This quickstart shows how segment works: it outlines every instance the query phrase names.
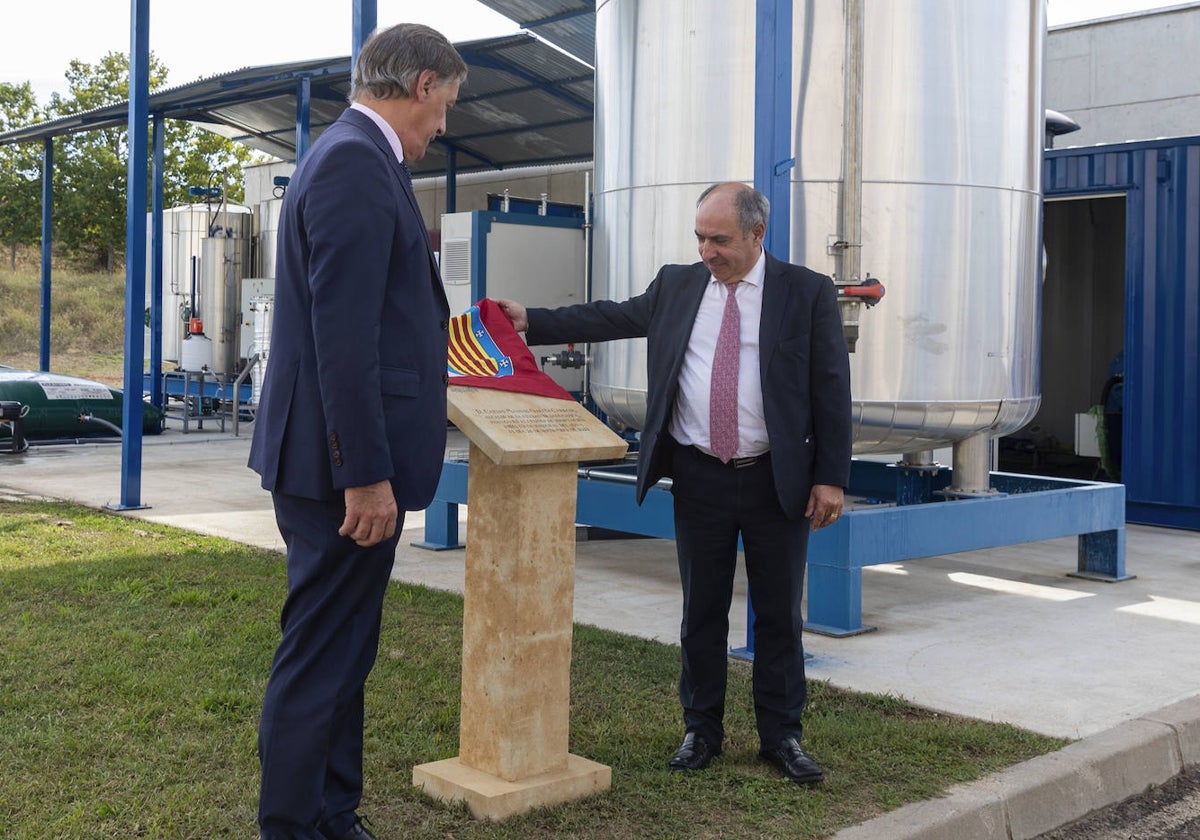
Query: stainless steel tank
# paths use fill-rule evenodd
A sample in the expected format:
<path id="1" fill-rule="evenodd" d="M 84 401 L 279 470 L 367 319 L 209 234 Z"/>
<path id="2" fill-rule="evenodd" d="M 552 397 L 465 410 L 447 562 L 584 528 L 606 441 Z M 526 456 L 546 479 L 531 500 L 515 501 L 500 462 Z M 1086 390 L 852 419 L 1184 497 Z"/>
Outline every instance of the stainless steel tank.
<path id="1" fill-rule="evenodd" d="M 162 350 L 164 362 L 181 362 L 185 328 L 197 307 L 201 310 L 207 333 L 224 328 L 223 319 L 231 316 L 236 327 L 237 313 L 216 314 L 223 308 L 214 301 L 206 301 L 204 288 L 209 271 L 204 254 L 206 241 L 218 233 L 224 243 L 213 255 L 224 265 L 226 251 L 233 250 L 230 257 L 238 262 L 239 280 L 248 264 L 250 240 L 253 222 L 250 207 L 226 204 L 220 211 L 204 202 L 165 209 L 163 215 L 163 282 L 162 299 L 163 325 Z M 147 307 L 150 302 L 152 244 L 148 236 Z M 216 277 L 209 274 L 208 283 L 213 283 Z M 214 311 L 210 316 L 206 311 L 211 305 Z M 149 344 L 145 353 L 149 358 Z"/>
<path id="2" fill-rule="evenodd" d="M 240 285 L 245 272 L 249 251 L 249 239 L 229 236 L 210 236 L 202 241 L 200 287 L 195 311 L 203 321 L 204 335 L 212 340 L 212 370 L 219 374 L 235 374 L 239 372 L 241 320 L 240 305 Z"/>
<path id="3" fill-rule="evenodd" d="M 941 446 L 982 433 L 1001 435 L 1025 425 L 1037 409 L 1040 222 L 1041 72 L 1045 0 L 966 4 L 955 0 L 813 0 L 795 4 L 791 260 L 832 275 L 837 271 L 849 171 L 861 171 L 861 236 L 856 244 L 861 274 L 880 278 L 888 290 L 883 302 L 863 315 L 857 351 L 851 356 L 856 452 L 909 452 Z M 693 231 L 695 198 L 707 184 L 725 179 L 753 183 L 755 4 L 714 0 L 599 0 L 597 11 L 596 219 L 594 296 L 621 299 L 644 289 L 661 263 L 697 261 Z M 629 340 L 594 346 L 591 392 L 611 418 L 638 429 L 645 415 L 645 343 Z M 861 153 L 851 167 L 842 122 L 847 89 L 847 10 L 861 9 L 861 90 L 852 93 L 862 112 Z"/>
<path id="4" fill-rule="evenodd" d="M 257 246 L 255 276 L 274 278 L 276 261 L 278 231 L 283 201 L 280 197 L 259 201 L 254 223 Z"/>

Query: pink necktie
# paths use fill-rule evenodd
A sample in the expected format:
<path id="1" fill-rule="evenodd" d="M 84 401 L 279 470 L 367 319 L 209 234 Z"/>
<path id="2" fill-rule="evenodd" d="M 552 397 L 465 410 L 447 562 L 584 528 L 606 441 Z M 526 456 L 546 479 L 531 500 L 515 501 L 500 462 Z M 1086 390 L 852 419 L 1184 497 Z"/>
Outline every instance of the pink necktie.
<path id="1" fill-rule="evenodd" d="M 728 462 L 736 452 L 738 441 L 738 374 L 740 351 L 740 315 L 735 297 L 737 283 L 729 287 L 713 360 L 710 399 L 710 445 L 713 452 L 722 462 Z"/>

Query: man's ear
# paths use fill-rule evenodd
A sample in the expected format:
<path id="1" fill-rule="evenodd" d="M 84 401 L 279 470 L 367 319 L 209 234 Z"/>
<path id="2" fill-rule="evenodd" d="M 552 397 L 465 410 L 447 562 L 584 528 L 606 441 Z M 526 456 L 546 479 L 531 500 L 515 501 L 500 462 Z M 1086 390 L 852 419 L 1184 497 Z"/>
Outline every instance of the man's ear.
<path id="1" fill-rule="evenodd" d="M 416 87 L 416 98 L 420 101 L 426 99 L 437 85 L 437 77 L 435 72 L 430 69 L 425 69 L 419 74 Z"/>

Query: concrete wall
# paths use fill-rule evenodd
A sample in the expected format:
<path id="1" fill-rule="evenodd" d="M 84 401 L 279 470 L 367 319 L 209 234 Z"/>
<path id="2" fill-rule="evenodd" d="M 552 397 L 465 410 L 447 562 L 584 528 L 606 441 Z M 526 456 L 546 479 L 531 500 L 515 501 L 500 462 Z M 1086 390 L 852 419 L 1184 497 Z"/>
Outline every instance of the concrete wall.
<path id="1" fill-rule="evenodd" d="M 1200 1 L 1160 9 L 1050 28 L 1045 53 L 1046 107 L 1066 114 L 1080 124 L 1081 130 L 1056 139 L 1056 148 L 1169 137 L 1200 135 L 1200 57 L 1196 56 L 1200 40 Z"/>

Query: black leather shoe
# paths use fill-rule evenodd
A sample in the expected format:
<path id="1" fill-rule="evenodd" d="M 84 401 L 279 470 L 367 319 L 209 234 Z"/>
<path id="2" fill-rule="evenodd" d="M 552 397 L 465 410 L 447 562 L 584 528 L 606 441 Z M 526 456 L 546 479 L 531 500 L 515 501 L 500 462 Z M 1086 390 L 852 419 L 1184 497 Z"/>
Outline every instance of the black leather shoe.
<path id="1" fill-rule="evenodd" d="M 322 832 L 328 840 L 378 840 L 364 825 L 362 817 L 356 817 L 354 824 L 347 830 L 340 834 L 333 834 L 323 829 Z"/>
<path id="2" fill-rule="evenodd" d="M 779 768 L 788 779 L 801 784 L 815 784 L 823 781 L 824 775 L 822 770 L 813 759 L 801 749 L 798 739 L 794 737 L 787 737 L 772 747 L 763 746 L 759 755 L 769 763 Z"/>
<path id="3" fill-rule="evenodd" d="M 668 763 L 668 767 L 673 772 L 678 771 L 701 770 L 706 768 L 714 757 L 721 754 L 721 746 L 712 744 L 695 732 L 688 732 L 681 746 Z"/>

